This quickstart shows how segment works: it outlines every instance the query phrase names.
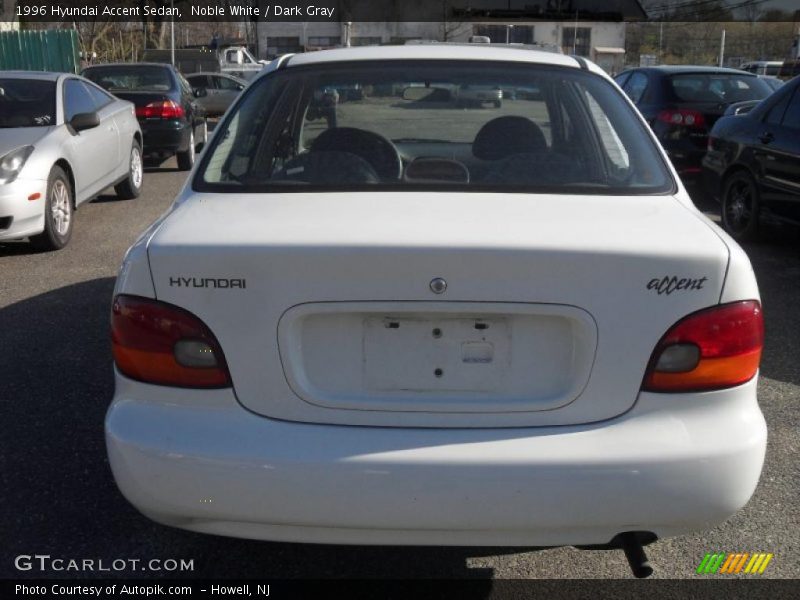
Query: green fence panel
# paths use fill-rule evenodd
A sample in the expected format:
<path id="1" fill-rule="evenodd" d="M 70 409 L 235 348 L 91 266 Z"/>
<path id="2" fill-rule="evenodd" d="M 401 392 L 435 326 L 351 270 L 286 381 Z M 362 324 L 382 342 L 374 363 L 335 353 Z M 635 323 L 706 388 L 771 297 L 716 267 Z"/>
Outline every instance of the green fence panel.
<path id="1" fill-rule="evenodd" d="M 8 70 L 19 69 L 39 71 L 69 72 L 77 73 L 80 65 L 79 54 L 79 46 L 77 32 L 73 30 L 25 30 L 17 31 L 0 32 L 0 70 Z"/>

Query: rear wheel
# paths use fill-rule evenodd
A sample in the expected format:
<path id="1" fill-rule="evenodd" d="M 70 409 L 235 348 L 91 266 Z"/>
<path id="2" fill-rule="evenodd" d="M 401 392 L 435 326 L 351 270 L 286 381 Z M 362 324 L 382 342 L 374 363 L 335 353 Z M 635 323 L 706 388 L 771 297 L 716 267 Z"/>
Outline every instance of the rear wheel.
<path id="1" fill-rule="evenodd" d="M 115 186 L 115 190 L 119 198 L 124 199 L 132 199 L 136 198 L 140 195 L 143 181 L 143 161 L 140 147 L 138 142 L 134 140 L 131 149 L 129 160 L 129 173 L 128 178 Z"/>
<path id="2" fill-rule="evenodd" d="M 207 143 L 208 139 L 208 128 L 207 119 L 204 119 L 201 129 L 201 138 L 196 147 L 197 151 L 201 151 Z"/>
<path id="3" fill-rule="evenodd" d="M 30 238 L 31 242 L 37 249 L 49 251 L 60 249 L 67 245 L 71 237 L 73 225 L 73 210 L 72 193 L 69 179 L 63 169 L 56 166 L 51 171 L 48 181 L 48 190 L 45 205 L 44 224 L 44 231 L 40 234 Z"/>
<path id="4" fill-rule="evenodd" d="M 744 171 L 739 171 L 726 178 L 723 189 L 721 210 L 722 224 L 726 231 L 737 241 L 753 241 L 758 238 L 759 230 L 759 196 L 756 183 L 750 174 Z"/>
<path id="5" fill-rule="evenodd" d="M 194 132 L 190 130 L 190 136 L 188 148 L 185 152 L 178 152 L 176 156 L 179 169 L 183 171 L 191 170 L 194 164 L 196 155 L 195 144 L 196 144 L 195 139 Z"/>

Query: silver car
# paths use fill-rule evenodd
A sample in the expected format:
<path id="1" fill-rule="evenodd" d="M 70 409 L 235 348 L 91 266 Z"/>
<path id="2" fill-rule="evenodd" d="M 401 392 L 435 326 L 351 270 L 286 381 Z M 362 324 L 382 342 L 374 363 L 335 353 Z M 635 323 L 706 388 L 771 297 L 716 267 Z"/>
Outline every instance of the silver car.
<path id="1" fill-rule="evenodd" d="M 247 85 L 247 81 L 233 76 L 221 73 L 202 73 L 186 74 L 186 78 L 194 89 L 206 90 L 206 94 L 198 96 L 197 101 L 206 111 L 209 116 L 221 116 L 235 100 Z"/>
<path id="2" fill-rule="evenodd" d="M 131 103 L 116 98 L 86 79 L 70 74 L 11 71 L 0 71 L 0 241 L 28 237 L 33 244 L 44 250 L 58 250 L 68 243 L 72 233 L 75 209 L 113 184 L 119 198 L 132 199 L 140 195 L 143 180 L 142 135 Z"/>

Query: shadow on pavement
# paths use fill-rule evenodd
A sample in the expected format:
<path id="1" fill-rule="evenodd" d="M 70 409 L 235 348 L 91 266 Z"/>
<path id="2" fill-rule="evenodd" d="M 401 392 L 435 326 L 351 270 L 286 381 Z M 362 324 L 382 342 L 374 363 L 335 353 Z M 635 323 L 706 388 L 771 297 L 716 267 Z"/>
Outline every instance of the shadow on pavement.
<path id="1" fill-rule="evenodd" d="M 42 252 L 36 248 L 26 240 L 14 240 L 12 241 L 6 241 L 0 242 L 0 257 L 5 256 L 13 256 L 34 254 L 38 254 Z"/>
<path id="2" fill-rule="evenodd" d="M 764 312 L 765 328 L 765 342 L 760 372 L 765 377 L 800 386 L 800 364 L 797 359 L 800 355 L 800 239 L 793 230 L 787 229 L 772 231 L 768 242 L 747 244 L 743 246 L 750 258 L 757 277 Z"/>
<path id="3" fill-rule="evenodd" d="M 42 553 L 67 559 L 100 558 L 109 563 L 116 558 L 194 559 L 194 572 L 153 572 L 121 571 L 112 574 L 126 577 L 374 578 L 492 578 L 493 568 L 468 568 L 467 559 L 481 555 L 480 548 L 440 548 L 333 546 L 261 542 L 196 534 L 158 525 L 142 516 L 126 502 L 117 489 L 107 463 L 103 431 L 104 416 L 113 393 L 112 359 L 109 337 L 109 312 L 115 279 L 101 278 L 57 289 L 0 309 L 3 352 L 2 420 L 3 451 L 0 455 L 0 504 L 3 508 L 3 545 L 6 554 L 0 562 L 0 577 L 87 577 L 79 571 L 62 572 L 15 571 L 14 555 Z M 490 594 L 490 581 L 471 586 L 468 597 L 481 598 Z M 497 555 L 505 550 L 494 548 L 483 554 Z"/>

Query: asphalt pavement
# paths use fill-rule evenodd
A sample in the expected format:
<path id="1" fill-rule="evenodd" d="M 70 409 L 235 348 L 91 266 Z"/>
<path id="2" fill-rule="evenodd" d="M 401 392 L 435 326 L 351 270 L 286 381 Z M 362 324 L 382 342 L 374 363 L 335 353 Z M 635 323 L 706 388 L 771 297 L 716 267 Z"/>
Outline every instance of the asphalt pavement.
<path id="1" fill-rule="evenodd" d="M 131 576 L 301 578 L 629 578 L 630 572 L 622 551 L 584 551 L 571 548 L 546 549 L 354 547 L 258 542 L 191 533 L 158 525 L 142 516 L 118 493 L 106 460 L 102 421 L 113 392 L 112 364 L 109 337 L 109 309 L 116 272 L 125 251 L 140 232 L 167 208 L 186 177 L 170 160 L 165 167 L 146 172 L 143 195 L 137 200 L 120 201 L 111 192 L 78 209 L 72 241 L 66 249 L 55 253 L 36 253 L 25 243 L 0 243 L 0 507 L 0 578 L 35 577 L 87 577 L 87 573 L 18 571 L 13 564 L 18 555 L 46 554 L 67 559 L 193 559 L 195 571 L 182 573 L 122 571 L 114 575 Z M 766 323 L 766 344 L 759 387 L 760 401 L 769 426 L 769 443 L 765 469 L 754 497 L 744 509 L 719 527 L 688 536 L 659 541 L 647 548 L 657 578 L 690 578 L 706 552 L 770 552 L 776 555 L 762 577 L 793 578 L 800 576 L 800 496 L 797 453 L 800 442 L 800 242 L 796 231 L 771 231 L 769 242 L 747 246 L 761 287 Z"/>

